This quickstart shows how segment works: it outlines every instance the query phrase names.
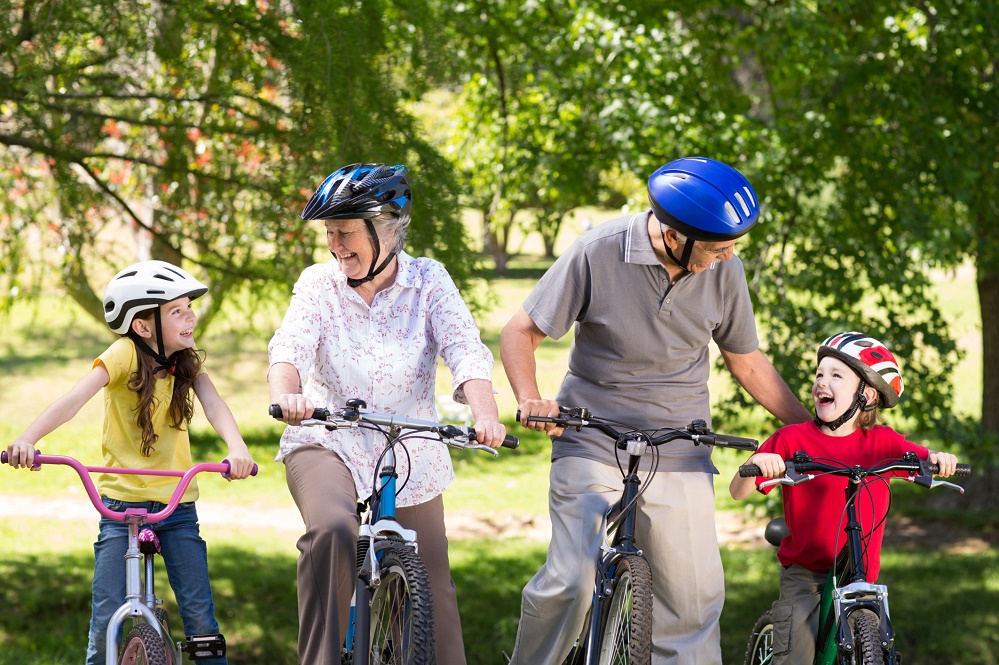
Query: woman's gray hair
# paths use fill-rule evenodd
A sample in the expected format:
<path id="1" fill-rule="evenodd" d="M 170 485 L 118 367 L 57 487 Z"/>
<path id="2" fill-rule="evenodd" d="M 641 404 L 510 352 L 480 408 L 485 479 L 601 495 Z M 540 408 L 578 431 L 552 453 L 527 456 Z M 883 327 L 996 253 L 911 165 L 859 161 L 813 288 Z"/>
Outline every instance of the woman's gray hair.
<path id="1" fill-rule="evenodd" d="M 383 248 L 383 251 L 394 252 L 402 249 L 407 233 L 408 227 L 411 221 L 411 217 L 409 213 L 384 212 L 372 217 L 370 220 L 374 226 L 380 238 L 394 234 L 394 243 L 392 247 L 388 248 Z"/>

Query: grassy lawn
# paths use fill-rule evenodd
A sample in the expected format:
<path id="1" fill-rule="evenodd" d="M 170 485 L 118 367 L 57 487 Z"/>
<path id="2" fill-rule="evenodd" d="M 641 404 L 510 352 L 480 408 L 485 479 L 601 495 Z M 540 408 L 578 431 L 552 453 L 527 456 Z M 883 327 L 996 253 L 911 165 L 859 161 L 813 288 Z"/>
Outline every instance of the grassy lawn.
<path id="1" fill-rule="evenodd" d="M 281 309 L 256 308 L 249 331 L 237 336 L 232 313 L 200 341 L 209 353 L 208 370 L 235 414 L 261 470 L 258 477 L 238 484 L 204 476 L 199 509 L 222 519 L 202 519 L 220 622 L 229 642 L 232 664 L 295 663 L 296 615 L 295 579 L 297 520 L 280 465 L 272 462 L 280 430 L 266 415 L 266 344 Z M 0 469 L 0 620 L 0 665 L 79 663 L 86 645 L 96 519 L 73 473 L 64 468 L 45 468 L 39 474 Z M 491 531 L 461 530 L 450 542 L 469 663 L 503 665 L 515 639 L 522 587 L 544 560 L 546 544 L 548 444 L 535 434 L 516 428 L 525 441 L 518 452 L 503 451 L 498 459 L 468 452 L 454 455 L 459 478 L 445 496 L 450 520 L 468 519 L 496 527 Z M 966 663 L 999 664 L 999 553 L 991 546 L 952 551 L 932 547 L 885 551 L 882 579 L 892 588 L 891 606 L 906 664 Z M 53 297 L 32 306 L 18 306 L 3 322 L 5 333 L 0 340 L 0 391 L 6 416 L 0 422 L 0 441 L 9 442 L 55 397 L 78 381 L 109 342 L 103 328 Z M 724 662 L 740 663 L 748 629 L 776 595 L 777 565 L 771 548 L 726 546 L 722 553 L 726 569 L 727 601 L 722 620 Z M 499 331 L 533 286 L 544 262 L 513 263 L 514 278 L 493 281 L 498 307 L 480 317 L 484 340 L 498 357 Z M 98 398 L 40 446 L 47 453 L 72 455 L 90 463 L 98 463 L 102 405 Z M 968 355 L 961 371 L 980 378 L 980 348 L 974 348 L 975 325 L 966 314 L 976 308 L 950 286 L 946 312 L 960 328 Z M 538 353 L 542 392 L 553 395 L 563 374 L 569 340 L 546 341 Z M 716 452 L 718 510 L 763 512 L 762 503 L 738 505 L 727 497 L 728 480 L 744 454 Z M 217 461 L 225 452 L 201 415 L 191 427 L 197 458 Z M 516 405 L 498 360 L 494 377 L 502 417 L 512 425 Z M 966 382 L 958 382 L 960 409 L 975 414 L 977 396 Z M 901 492 L 906 514 L 919 515 L 918 492 Z M 450 394 L 450 375 L 440 372 L 438 394 Z M 176 618 L 174 603 L 161 575 L 169 612 Z M 973 292 L 973 282 L 959 282 L 959 293 Z"/>

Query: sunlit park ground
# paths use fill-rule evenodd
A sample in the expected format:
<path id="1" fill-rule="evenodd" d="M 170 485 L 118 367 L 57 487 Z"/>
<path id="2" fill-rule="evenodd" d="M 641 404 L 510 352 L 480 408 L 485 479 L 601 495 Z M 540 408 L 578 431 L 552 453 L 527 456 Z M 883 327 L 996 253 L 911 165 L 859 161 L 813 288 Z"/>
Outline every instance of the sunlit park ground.
<path id="1" fill-rule="evenodd" d="M 296 612 L 295 581 L 296 542 L 302 524 L 286 488 L 281 465 L 272 462 L 281 428 L 267 417 L 266 342 L 280 318 L 284 303 L 251 307 L 246 303 L 235 303 L 199 343 L 209 354 L 208 370 L 234 412 L 261 470 L 258 478 L 230 484 L 218 478 L 203 478 L 199 504 L 220 623 L 229 643 L 231 664 L 295 663 Z M 484 339 L 497 356 L 495 380 L 502 417 L 525 441 L 520 450 L 493 459 L 474 453 L 455 454 L 459 478 L 446 495 L 454 576 L 458 587 L 466 649 L 471 664 L 505 664 L 516 634 L 521 588 L 543 561 L 547 542 L 547 442 L 512 425 L 516 406 L 498 360 L 498 332 L 530 290 L 546 263 L 529 253 L 513 263 L 515 277 L 489 280 L 498 305 L 479 317 Z M 71 470 L 47 466 L 39 474 L 0 468 L 0 665 L 80 663 L 86 643 L 96 517 Z M 999 559 L 994 531 L 965 529 L 953 515 L 920 516 L 918 491 L 906 486 L 895 493 L 911 538 L 899 533 L 885 553 L 882 580 L 890 586 L 892 614 L 905 664 L 999 664 Z M 33 303 L 18 304 L 0 323 L 0 396 L 3 406 L 0 439 L 5 447 L 46 404 L 73 385 L 110 341 L 102 327 L 52 293 Z M 742 455 L 716 453 L 719 520 L 727 582 L 727 604 L 721 621 L 725 663 L 741 663 L 749 628 L 776 595 L 777 565 L 771 548 L 762 544 L 762 504 L 736 505 L 727 498 L 727 483 Z M 941 303 L 966 354 L 955 382 L 958 409 L 977 414 L 981 389 L 978 309 L 972 273 L 938 275 Z M 44 441 L 42 451 L 98 463 L 102 400 L 95 399 L 72 421 Z M 538 353 L 543 392 L 553 395 L 564 372 L 569 340 L 547 341 Z M 224 450 L 201 415 L 191 426 L 198 459 L 220 459 Z M 450 376 L 442 369 L 437 393 L 450 393 Z M 177 614 L 162 576 L 168 611 Z M 563 239 L 567 243 L 580 227 L 570 224 Z M 731 432 L 764 437 L 765 431 Z M 717 387 L 727 381 L 723 376 L 712 379 Z M 538 250 L 525 242 L 523 252 Z"/>

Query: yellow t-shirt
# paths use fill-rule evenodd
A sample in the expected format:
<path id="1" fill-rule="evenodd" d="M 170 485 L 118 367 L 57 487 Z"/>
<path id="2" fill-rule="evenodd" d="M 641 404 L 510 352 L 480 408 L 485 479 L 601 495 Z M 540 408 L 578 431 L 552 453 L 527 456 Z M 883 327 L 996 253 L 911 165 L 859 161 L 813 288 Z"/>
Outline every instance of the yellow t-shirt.
<path id="1" fill-rule="evenodd" d="M 111 378 L 104 390 L 105 412 L 102 449 L 105 466 L 117 468 L 132 468 L 185 471 L 193 465 L 187 428 L 179 430 L 170 425 L 169 408 L 175 380 L 173 375 L 156 380 L 152 421 L 154 430 L 159 436 L 148 458 L 141 454 L 141 430 L 137 423 L 137 410 L 138 395 L 128 388 L 129 379 L 138 367 L 137 349 L 129 338 L 121 338 L 113 343 L 94 363 L 103 365 Z M 179 477 L 165 476 L 145 476 L 103 473 L 98 477 L 97 484 L 100 495 L 119 500 L 136 502 L 147 501 L 168 502 L 179 481 Z M 200 493 L 194 479 L 182 498 L 184 502 L 195 501 Z"/>

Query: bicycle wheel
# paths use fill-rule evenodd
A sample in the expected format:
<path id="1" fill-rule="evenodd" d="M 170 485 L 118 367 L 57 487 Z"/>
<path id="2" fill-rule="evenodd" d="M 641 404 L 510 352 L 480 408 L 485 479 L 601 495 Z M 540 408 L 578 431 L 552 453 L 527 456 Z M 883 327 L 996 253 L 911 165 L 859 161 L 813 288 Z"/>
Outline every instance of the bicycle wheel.
<path id="1" fill-rule="evenodd" d="M 639 555 L 627 554 L 618 559 L 614 565 L 612 588 L 602 620 L 597 652 L 599 665 L 648 665 L 651 661 L 651 641 L 653 596 L 651 570 L 647 561 Z"/>
<path id="2" fill-rule="evenodd" d="M 869 610 L 858 610 L 850 615 L 849 619 L 853 629 L 855 646 L 854 655 L 856 665 L 883 665 L 887 663 L 885 651 L 882 649 L 879 631 L 880 620 L 877 614 Z"/>
<path id="3" fill-rule="evenodd" d="M 766 665 L 771 662 L 773 654 L 773 618 L 771 612 L 767 611 L 757 619 L 748 642 L 744 665 Z"/>
<path id="4" fill-rule="evenodd" d="M 141 623 L 135 625 L 124 638 L 119 657 L 119 665 L 170 665 L 170 660 L 165 646 L 159 634 L 153 626 Z"/>
<path id="5" fill-rule="evenodd" d="M 432 605 L 430 586 L 425 566 L 413 548 L 401 542 L 387 542 L 379 546 L 381 557 L 380 561 L 381 583 L 372 593 L 370 608 L 371 626 L 370 665 L 419 665 L 430 664 L 435 662 Z"/>

